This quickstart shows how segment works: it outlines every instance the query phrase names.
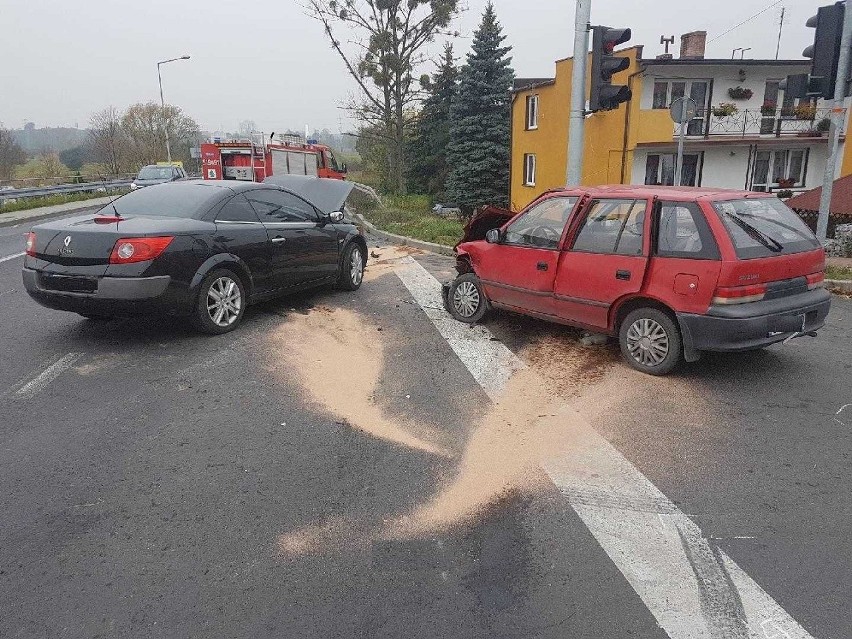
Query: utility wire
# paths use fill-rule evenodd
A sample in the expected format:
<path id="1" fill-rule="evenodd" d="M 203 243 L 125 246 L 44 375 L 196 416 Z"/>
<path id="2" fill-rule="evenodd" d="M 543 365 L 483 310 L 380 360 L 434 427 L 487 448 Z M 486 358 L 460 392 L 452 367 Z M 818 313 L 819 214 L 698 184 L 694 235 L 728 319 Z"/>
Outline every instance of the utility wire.
<path id="1" fill-rule="evenodd" d="M 707 44 L 711 43 L 721 38 L 742 26 L 778 5 L 785 0 L 777 0 L 757 13 L 748 18 L 708 41 Z"/>

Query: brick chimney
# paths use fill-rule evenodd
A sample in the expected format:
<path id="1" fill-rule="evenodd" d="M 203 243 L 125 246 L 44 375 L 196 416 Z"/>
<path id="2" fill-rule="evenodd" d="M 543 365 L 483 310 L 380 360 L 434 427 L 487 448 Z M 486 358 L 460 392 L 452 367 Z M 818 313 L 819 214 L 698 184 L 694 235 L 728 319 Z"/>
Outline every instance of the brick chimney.
<path id="1" fill-rule="evenodd" d="M 707 31 L 695 31 L 681 35 L 681 44 L 680 59 L 703 59 L 705 54 L 705 50 Z"/>

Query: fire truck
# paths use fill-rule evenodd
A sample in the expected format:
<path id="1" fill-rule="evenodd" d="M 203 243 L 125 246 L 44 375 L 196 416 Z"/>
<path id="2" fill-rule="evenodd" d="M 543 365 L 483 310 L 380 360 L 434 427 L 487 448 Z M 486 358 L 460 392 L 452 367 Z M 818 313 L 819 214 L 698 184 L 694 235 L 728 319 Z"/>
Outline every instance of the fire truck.
<path id="1" fill-rule="evenodd" d="M 330 147 L 292 135 L 271 135 L 268 140 L 264 133 L 254 133 L 249 138 L 225 141 L 215 140 L 201 145 L 202 174 L 205 180 L 234 180 L 262 182 L 265 178 L 274 175 L 304 175 L 345 180 L 346 164 L 339 166 Z"/>

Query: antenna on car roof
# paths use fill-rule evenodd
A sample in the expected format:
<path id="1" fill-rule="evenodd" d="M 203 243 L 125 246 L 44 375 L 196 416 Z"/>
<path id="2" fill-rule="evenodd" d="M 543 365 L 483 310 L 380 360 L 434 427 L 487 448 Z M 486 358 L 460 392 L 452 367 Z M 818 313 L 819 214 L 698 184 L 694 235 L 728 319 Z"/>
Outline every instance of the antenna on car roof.
<path id="1" fill-rule="evenodd" d="M 115 206 L 114 202 L 117 197 L 110 194 L 108 189 L 107 189 L 105 176 L 99 172 L 98 174 L 100 178 L 109 199 L 110 200 L 108 205 L 112 208 L 116 220 L 122 217 Z"/>

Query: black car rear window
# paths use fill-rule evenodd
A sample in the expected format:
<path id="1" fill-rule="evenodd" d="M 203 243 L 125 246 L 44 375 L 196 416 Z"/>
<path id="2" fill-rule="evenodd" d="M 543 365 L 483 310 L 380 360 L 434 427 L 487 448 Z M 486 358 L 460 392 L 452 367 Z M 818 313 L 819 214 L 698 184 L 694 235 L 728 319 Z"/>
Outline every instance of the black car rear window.
<path id="1" fill-rule="evenodd" d="M 777 197 L 771 198 L 749 198 L 713 202 L 713 206 L 727 230 L 739 259 L 747 259 L 802 252 L 816 249 L 821 246 L 814 234 L 801 219 Z"/>
<path id="2" fill-rule="evenodd" d="M 116 212 L 122 216 L 140 215 L 185 218 L 197 218 L 204 214 L 225 197 L 233 193 L 229 190 L 197 183 L 175 182 L 141 188 L 119 198 L 99 211 L 104 214 L 112 214 Z"/>

